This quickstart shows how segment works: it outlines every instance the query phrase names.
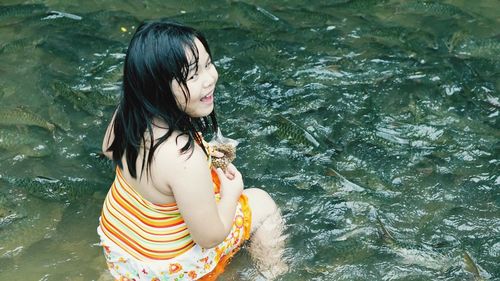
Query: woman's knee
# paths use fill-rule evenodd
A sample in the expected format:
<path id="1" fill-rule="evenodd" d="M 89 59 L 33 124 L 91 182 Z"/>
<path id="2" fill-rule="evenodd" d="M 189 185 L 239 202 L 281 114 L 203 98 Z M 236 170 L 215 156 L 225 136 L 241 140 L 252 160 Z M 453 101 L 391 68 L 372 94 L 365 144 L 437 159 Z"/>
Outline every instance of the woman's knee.
<path id="1" fill-rule="evenodd" d="M 275 211 L 277 209 L 276 204 L 269 194 L 265 191 L 259 188 L 251 188 L 243 190 L 245 191 L 242 192 L 248 197 L 250 205 L 255 207 L 264 211 L 267 211 L 271 213 Z"/>
<path id="2" fill-rule="evenodd" d="M 252 212 L 252 228 L 257 227 L 268 217 L 273 214 L 277 212 L 278 209 L 275 202 L 267 192 L 261 189 L 257 188 L 244 189 L 243 193 L 247 196 L 249 205 Z"/>

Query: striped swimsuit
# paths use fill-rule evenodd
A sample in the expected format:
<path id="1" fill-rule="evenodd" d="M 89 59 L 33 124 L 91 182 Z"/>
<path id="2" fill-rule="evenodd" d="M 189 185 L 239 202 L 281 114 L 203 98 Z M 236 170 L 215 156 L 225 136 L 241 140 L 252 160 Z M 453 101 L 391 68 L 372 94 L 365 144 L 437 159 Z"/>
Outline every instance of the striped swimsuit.
<path id="1" fill-rule="evenodd" d="M 231 231 L 227 238 L 214 248 L 206 249 L 198 245 L 192 240 L 185 223 L 175 203 L 169 204 L 155 204 L 148 201 L 144 198 L 125 182 L 121 170 L 116 168 L 116 177 L 105 199 L 99 225 L 97 230 L 101 240 L 109 270 L 116 280 L 198 280 L 214 280 L 223 270 L 224 265 L 250 235 L 251 214 L 246 196 L 242 194 L 239 200 Z M 215 170 L 212 169 L 212 179 L 214 183 L 214 195 L 217 201 L 220 197 L 219 192 L 220 183 Z"/>

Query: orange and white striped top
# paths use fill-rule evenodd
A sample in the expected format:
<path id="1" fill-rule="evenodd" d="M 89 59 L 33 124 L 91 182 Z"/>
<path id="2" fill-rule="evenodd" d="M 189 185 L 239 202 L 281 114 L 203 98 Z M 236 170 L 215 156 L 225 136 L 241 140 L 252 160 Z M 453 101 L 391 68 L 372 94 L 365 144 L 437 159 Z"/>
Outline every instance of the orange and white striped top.
<path id="1" fill-rule="evenodd" d="M 116 170 L 116 177 L 106 198 L 102 210 L 100 224 L 103 234 L 121 248 L 136 259 L 144 261 L 153 260 L 167 260 L 180 255 L 192 248 L 195 244 L 189 233 L 186 225 L 178 209 L 176 203 L 166 204 L 155 204 L 146 200 L 125 182 L 121 171 L 118 167 Z M 218 192 L 219 186 L 219 182 L 216 174 L 212 173 L 212 177 L 214 181 L 214 191 Z"/>

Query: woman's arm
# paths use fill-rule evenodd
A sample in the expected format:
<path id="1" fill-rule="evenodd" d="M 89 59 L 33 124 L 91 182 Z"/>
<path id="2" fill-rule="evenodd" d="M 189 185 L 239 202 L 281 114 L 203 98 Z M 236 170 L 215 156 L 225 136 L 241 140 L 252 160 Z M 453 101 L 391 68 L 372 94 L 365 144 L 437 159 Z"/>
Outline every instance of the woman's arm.
<path id="1" fill-rule="evenodd" d="M 105 156 L 111 160 L 113 155 L 112 151 L 108 151 L 109 146 L 110 146 L 114 139 L 114 129 L 113 131 L 114 123 L 117 111 L 115 109 L 115 111 L 111 120 L 108 126 L 103 139 L 102 147 L 102 151 Z"/>
<path id="2" fill-rule="evenodd" d="M 195 145 L 192 155 L 188 152 L 180 155 L 179 149 L 187 142 L 187 137 L 183 136 L 178 138 L 179 142 L 175 143 L 176 135 L 174 134 L 163 144 L 159 147 L 155 157 L 153 174 L 154 182 L 160 184 L 159 189 L 169 186 L 173 193 L 178 207 L 192 237 L 196 243 L 205 248 L 210 248 L 219 244 L 229 235 L 236 210 L 237 203 L 243 189 L 243 183 L 241 175 L 234 167 L 233 171 L 234 179 L 228 179 L 220 169 L 218 172 L 221 183 L 221 200 L 217 203 L 214 197 L 213 185 L 206 157 L 201 147 Z"/>

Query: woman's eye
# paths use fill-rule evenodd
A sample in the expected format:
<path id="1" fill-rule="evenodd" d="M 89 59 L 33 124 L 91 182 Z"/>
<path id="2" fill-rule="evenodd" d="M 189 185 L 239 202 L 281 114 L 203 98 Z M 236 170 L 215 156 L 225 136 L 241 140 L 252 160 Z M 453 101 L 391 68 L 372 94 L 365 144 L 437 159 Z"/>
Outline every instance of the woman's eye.
<path id="1" fill-rule="evenodd" d="M 212 65 L 212 61 L 209 61 L 206 65 L 205 67 L 207 68 L 211 66 Z"/>
<path id="2" fill-rule="evenodd" d="M 188 80 L 192 80 L 197 78 L 198 77 L 198 73 L 195 73 L 189 77 Z"/>

